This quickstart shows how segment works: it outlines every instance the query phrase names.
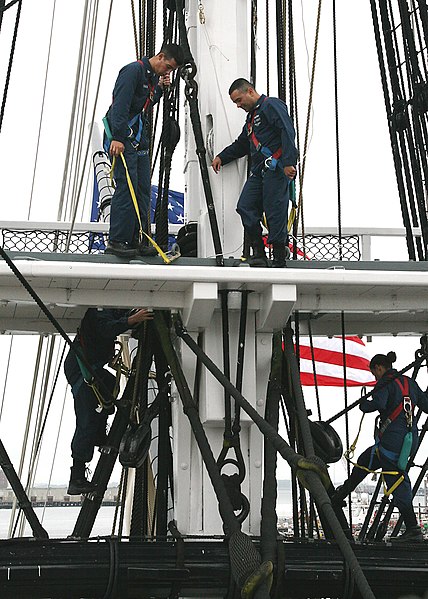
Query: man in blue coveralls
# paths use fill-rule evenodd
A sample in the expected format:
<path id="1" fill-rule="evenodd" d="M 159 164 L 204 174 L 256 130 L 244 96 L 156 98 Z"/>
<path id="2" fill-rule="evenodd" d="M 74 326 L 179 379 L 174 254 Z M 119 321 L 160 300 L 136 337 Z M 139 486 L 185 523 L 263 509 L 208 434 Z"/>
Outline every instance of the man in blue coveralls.
<path id="1" fill-rule="evenodd" d="M 428 398 L 413 379 L 402 375 L 398 376 L 397 370 L 392 368 L 392 364 L 396 359 L 395 351 L 387 354 L 377 354 L 370 360 L 370 369 L 377 381 L 371 400 L 363 399 L 358 407 L 365 413 L 380 411 L 380 426 L 375 439 L 375 445 L 368 448 L 360 455 L 348 479 L 332 495 L 331 500 L 334 507 L 342 507 L 344 500 L 364 479 L 370 471 L 381 469 L 387 487 L 393 495 L 395 505 L 400 512 L 406 527 L 405 531 L 396 540 L 400 542 L 423 542 L 423 536 L 412 505 L 412 492 L 410 480 L 404 466 L 399 467 L 398 463 L 406 434 L 411 431 L 411 444 L 408 449 L 412 454 L 418 443 L 418 432 L 417 423 L 413 415 L 416 406 L 424 412 L 428 412 Z M 398 474 L 386 474 L 386 472 L 398 472 Z"/>
<path id="2" fill-rule="evenodd" d="M 229 89 L 230 98 L 237 106 L 248 113 L 244 127 L 238 138 L 215 157 L 212 163 L 213 170 L 218 173 L 221 167 L 241 157 L 251 154 L 251 173 L 242 190 L 237 206 L 237 210 L 253 249 L 253 257 L 250 262 L 254 266 L 268 266 L 262 235 L 261 220 L 264 212 L 266 217 L 269 233 L 268 240 L 273 246 L 273 267 L 283 267 L 289 254 L 287 225 L 288 221 L 289 183 L 296 177 L 297 150 L 294 142 L 295 132 L 286 105 L 282 100 L 258 94 L 250 82 L 240 77 L 232 83 Z"/>
<path id="3" fill-rule="evenodd" d="M 131 258 L 137 255 L 155 255 L 156 251 L 139 242 L 139 223 L 127 180 L 124 166 L 119 154 L 123 153 L 136 195 L 143 230 L 147 233 L 147 223 L 151 192 L 150 180 L 149 131 L 149 117 L 152 106 L 161 99 L 163 87 L 170 84 L 169 74 L 183 64 L 183 52 L 181 47 L 176 44 L 164 44 L 160 52 L 151 58 L 143 57 L 141 61 L 136 61 L 123 67 L 120 71 L 113 90 L 113 100 L 106 116 L 112 136 L 111 143 L 106 141 L 107 148 L 112 158 L 116 157 L 114 176 L 117 185 L 111 204 L 109 240 L 105 253 Z"/>
<path id="4" fill-rule="evenodd" d="M 85 473 L 86 463 L 92 460 L 95 446 L 102 446 L 106 439 L 106 427 L 109 411 L 100 405 L 92 387 L 85 382 L 81 366 L 77 360 L 75 351 L 70 348 L 64 363 L 64 369 L 67 380 L 71 387 L 74 400 L 74 407 L 76 419 L 76 427 L 71 445 L 73 462 L 68 490 L 68 494 L 73 495 L 88 493 L 94 490 L 92 483 L 87 480 Z M 90 307 L 86 312 L 82 320 L 73 344 L 77 351 L 82 353 L 107 390 L 112 394 L 115 386 L 115 376 L 103 367 L 110 362 L 114 355 L 116 337 L 144 321 L 154 318 L 152 312 L 143 308 L 130 311 L 126 309 L 108 309 L 98 310 Z"/>

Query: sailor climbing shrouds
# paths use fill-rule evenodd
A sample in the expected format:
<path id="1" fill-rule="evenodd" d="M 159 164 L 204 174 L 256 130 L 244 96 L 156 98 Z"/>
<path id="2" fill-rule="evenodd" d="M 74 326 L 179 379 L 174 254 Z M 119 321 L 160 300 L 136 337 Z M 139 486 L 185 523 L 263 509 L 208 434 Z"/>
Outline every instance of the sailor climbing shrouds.
<path id="1" fill-rule="evenodd" d="M 104 367 L 114 356 L 116 338 L 131 328 L 153 317 L 152 312 L 143 308 L 134 310 L 130 313 L 128 309 L 102 309 L 89 308 L 84 315 L 76 336 L 65 360 L 64 367 L 67 380 L 70 385 L 74 399 L 74 407 L 76 419 L 76 427 L 71 444 L 73 463 L 67 494 L 74 495 L 89 493 L 94 490 L 92 483 L 87 480 L 85 472 L 86 464 L 92 460 L 95 446 L 102 447 L 106 440 L 106 426 L 108 417 L 114 410 L 114 406 L 105 404 L 101 394 L 93 380 L 89 379 L 82 363 L 77 357 L 79 353 L 83 354 L 94 371 L 113 395 L 116 384 L 116 377 Z"/>
<path id="2" fill-rule="evenodd" d="M 123 67 L 120 71 L 113 90 L 113 100 L 105 118 L 111 133 L 112 141 L 105 137 L 105 147 L 115 162 L 114 174 L 116 186 L 111 205 L 109 239 L 106 252 L 120 256 L 131 258 L 137 255 L 156 255 L 156 251 L 143 245 L 143 231 L 147 233 L 148 212 L 151 193 L 150 183 L 149 128 L 149 115 L 153 105 L 161 99 L 163 86 L 169 86 L 169 74 L 182 64 L 183 54 L 181 47 L 175 44 L 165 44 L 159 53 L 150 58 L 145 57 Z M 131 196 L 130 187 L 127 177 L 127 170 L 136 196 L 135 205 Z"/>
<path id="3" fill-rule="evenodd" d="M 241 157 L 251 154 L 251 173 L 243 188 L 237 205 L 237 209 L 253 249 L 252 266 L 267 266 L 267 262 L 260 223 L 264 212 L 269 232 L 268 240 L 273 246 L 273 267 L 283 267 L 289 254 L 287 225 L 288 221 L 289 187 L 296 174 L 297 152 L 295 144 L 295 131 L 285 103 L 280 99 L 258 94 L 252 85 L 245 79 L 241 78 L 234 81 L 229 88 L 229 95 L 233 102 L 248 113 L 244 127 L 238 138 L 215 157 L 212 163 L 213 170 L 218 173 L 221 167 Z"/>
<path id="4" fill-rule="evenodd" d="M 395 505 L 402 516 L 407 530 L 396 539 L 402 542 L 420 542 L 424 538 L 417 522 L 412 503 L 411 483 L 406 468 L 409 455 L 417 448 L 418 438 L 417 422 L 413 416 L 416 406 L 423 411 L 428 413 L 428 398 L 413 379 L 402 375 L 398 376 L 397 370 L 391 367 L 396 358 L 395 352 L 390 352 L 386 355 L 380 354 L 375 355 L 370 362 L 370 369 L 377 381 L 371 400 L 365 398 L 360 404 L 360 410 L 365 413 L 379 411 L 380 415 L 380 423 L 375 435 L 375 444 L 364 451 L 360 456 L 349 478 L 336 491 L 331 499 L 334 506 L 341 507 L 345 498 L 359 485 L 369 472 L 381 469 L 387 489 L 386 493 L 393 495 Z"/>

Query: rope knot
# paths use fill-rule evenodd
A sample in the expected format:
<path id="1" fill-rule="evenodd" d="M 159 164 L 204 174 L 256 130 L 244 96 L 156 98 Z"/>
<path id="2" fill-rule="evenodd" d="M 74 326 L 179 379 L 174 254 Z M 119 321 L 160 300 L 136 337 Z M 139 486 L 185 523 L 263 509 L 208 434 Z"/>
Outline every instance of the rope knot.
<path id="1" fill-rule="evenodd" d="M 315 456 L 308 457 L 302 457 L 298 460 L 296 474 L 299 480 L 306 489 L 310 489 L 306 479 L 306 475 L 308 471 L 316 473 L 320 478 L 325 488 L 328 489 L 331 484 L 330 478 L 328 474 L 326 465 L 319 457 Z"/>
<path id="2" fill-rule="evenodd" d="M 241 590 L 241 595 L 242 599 L 251 599 L 257 589 L 263 582 L 267 583 L 269 590 L 272 583 L 272 579 L 273 565 L 271 561 L 261 562 L 260 555 L 247 535 L 238 529 L 230 536 L 229 543 L 229 549 L 232 575 L 238 586 Z"/>

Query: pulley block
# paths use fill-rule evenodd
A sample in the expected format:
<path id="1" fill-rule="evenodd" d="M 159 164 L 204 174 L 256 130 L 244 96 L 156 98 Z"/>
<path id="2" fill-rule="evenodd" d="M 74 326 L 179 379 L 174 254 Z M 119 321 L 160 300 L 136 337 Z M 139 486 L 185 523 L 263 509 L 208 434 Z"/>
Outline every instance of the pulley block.
<path id="1" fill-rule="evenodd" d="M 323 421 L 310 421 L 310 428 L 314 447 L 315 455 L 322 459 L 326 463 L 336 463 L 341 459 L 343 452 L 343 446 L 340 437 L 331 425 Z"/>

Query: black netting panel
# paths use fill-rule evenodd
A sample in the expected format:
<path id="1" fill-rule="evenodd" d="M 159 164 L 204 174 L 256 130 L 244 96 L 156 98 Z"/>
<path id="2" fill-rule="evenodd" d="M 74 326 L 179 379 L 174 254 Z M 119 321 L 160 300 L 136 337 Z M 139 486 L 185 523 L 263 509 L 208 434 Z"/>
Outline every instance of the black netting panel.
<path id="1" fill-rule="evenodd" d="M 339 237 L 335 235 L 311 235 L 309 234 L 305 236 L 305 242 L 304 247 L 302 237 L 297 237 L 297 259 L 303 259 L 305 245 L 306 256 L 309 260 L 324 261 L 337 261 L 341 259 L 347 261 L 359 261 L 361 258 L 359 235 L 342 236 L 341 240 L 342 244 L 342 257 L 340 254 Z"/>
<path id="2" fill-rule="evenodd" d="M 3 248 L 7 250 L 33 252 L 65 252 L 68 232 L 59 230 L 51 231 L 36 230 L 18 231 L 1 229 Z M 339 237 L 334 235 L 305 235 L 305 241 L 306 255 L 309 260 L 326 261 L 335 261 L 341 259 L 339 248 Z M 85 232 L 72 232 L 69 253 L 83 254 L 88 253 L 96 254 L 104 251 L 108 235 L 107 233 L 96 233 L 89 231 Z M 361 259 L 359 235 L 342 236 L 342 260 L 349 261 L 357 261 Z M 302 237 L 297 237 L 297 243 L 298 259 L 303 259 L 303 244 Z"/>
<path id="3" fill-rule="evenodd" d="M 22 231 L 18 231 L 2 229 L 2 236 L 3 248 L 7 250 L 33 252 L 65 252 L 67 243 L 68 232 L 59 230 L 51 231 L 36 230 Z M 72 232 L 68 253 L 84 254 L 89 253 L 95 254 L 103 253 L 107 239 L 107 233 L 96 233 L 88 231 L 86 232 Z"/>

